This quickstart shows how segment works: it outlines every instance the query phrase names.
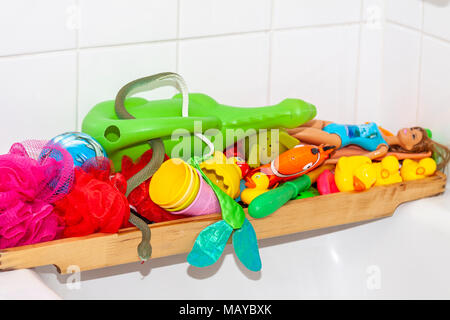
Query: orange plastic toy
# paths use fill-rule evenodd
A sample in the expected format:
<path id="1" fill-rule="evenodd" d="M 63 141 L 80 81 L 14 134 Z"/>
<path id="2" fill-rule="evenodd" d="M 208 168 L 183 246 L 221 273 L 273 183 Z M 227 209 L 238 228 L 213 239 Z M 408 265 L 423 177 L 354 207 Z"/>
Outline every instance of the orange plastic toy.
<path id="1" fill-rule="evenodd" d="M 246 177 L 246 185 L 251 188 L 255 187 L 254 182 L 251 178 L 256 172 L 261 172 L 269 177 L 269 187 L 274 186 L 280 182 L 294 179 L 318 167 L 328 158 L 330 153 L 337 147 L 333 146 L 298 145 L 293 148 L 281 154 L 276 159 L 265 165 L 257 168 L 249 172 Z"/>

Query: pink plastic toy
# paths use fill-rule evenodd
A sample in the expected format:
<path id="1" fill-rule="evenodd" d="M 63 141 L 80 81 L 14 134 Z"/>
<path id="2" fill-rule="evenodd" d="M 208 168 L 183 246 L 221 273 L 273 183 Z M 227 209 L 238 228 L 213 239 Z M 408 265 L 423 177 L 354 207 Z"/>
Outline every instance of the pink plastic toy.
<path id="1" fill-rule="evenodd" d="M 206 182 L 202 177 L 200 173 L 196 169 L 196 172 L 200 179 L 200 185 L 199 190 L 197 196 L 193 202 L 189 206 L 183 210 L 171 213 L 175 214 L 179 214 L 195 216 L 216 213 L 220 213 L 221 209 L 217 198 L 214 192 L 210 186 Z"/>
<path id="2" fill-rule="evenodd" d="M 325 170 L 318 176 L 317 183 L 317 188 L 320 194 L 322 195 L 334 193 L 339 192 L 339 190 L 336 185 L 334 175 L 330 170 Z"/>

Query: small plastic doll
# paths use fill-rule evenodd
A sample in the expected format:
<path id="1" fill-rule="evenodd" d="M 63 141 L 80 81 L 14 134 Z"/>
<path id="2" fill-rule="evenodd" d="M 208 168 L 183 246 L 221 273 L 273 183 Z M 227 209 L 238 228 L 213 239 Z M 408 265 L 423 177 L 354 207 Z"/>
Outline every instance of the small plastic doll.
<path id="1" fill-rule="evenodd" d="M 352 155 L 363 155 L 373 159 L 381 158 L 389 154 L 395 155 L 399 159 L 429 156 L 434 152 L 439 162 L 438 169 L 445 168 L 450 159 L 450 152 L 449 148 L 432 140 L 428 135 L 426 130 L 420 127 L 404 128 L 399 130 L 396 135 L 391 135 L 386 130 L 379 128 L 374 122 L 360 125 L 349 125 L 337 124 L 329 121 L 317 120 L 312 120 L 301 126 L 293 129 L 287 129 L 288 133 L 302 142 L 317 145 L 323 144 L 334 145 L 340 148 L 358 146 L 351 150 Z M 327 160 L 327 163 L 336 163 L 338 158 Z M 350 155 L 349 153 L 345 154 L 341 152 L 341 155 Z M 335 153 L 339 154 L 340 149 Z"/>

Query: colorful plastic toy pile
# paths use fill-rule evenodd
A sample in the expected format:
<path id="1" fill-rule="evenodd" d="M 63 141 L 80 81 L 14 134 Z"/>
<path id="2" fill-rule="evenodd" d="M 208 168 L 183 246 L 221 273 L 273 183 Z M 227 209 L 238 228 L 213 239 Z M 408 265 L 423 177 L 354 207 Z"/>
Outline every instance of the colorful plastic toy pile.
<path id="1" fill-rule="evenodd" d="M 341 192 L 363 192 L 373 187 L 424 178 L 445 167 L 449 160 L 448 148 L 431 140 L 431 131 L 418 127 L 402 129 L 395 135 L 372 123 L 360 125 L 342 125 L 314 119 L 317 111 L 313 105 L 297 99 L 287 99 L 275 106 L 256 108 L 240 108 L 221 105 L 206 95 L 181 93 L 171 99 L 154 101 L 127 97 L 150 83 L 166 79 L 177 81 L 177 87 L 184 87 L 178 75 L 167 73 L 137 80 L 125 86 L 114 101 L 102 102 L 94 107 L 83 121 L 83 133 L 75 132 L 61 134 L 47 142 L 14 144 L 8 154 L 0 156 L 0 249 L 68 237 L 83 236 L 98 232 L 114 233 L 122 228 L 136 226 L 142 231 L 142 242 L 138 249 L 139 256 L 145 261 L 151 254 L 149 224 L 207 214 L 222 214 L 222 220 L 204 229 L 198 236 L 188 257 L 189 263 L 202 268 L 218 261 L 231 235 L 236 254 L 243 264 L 253 272 L 261 269 L 256 234 L 243 209 L 248 206 L 248 214 L 254 218 L 265 218 L 289 201 Z M 235 133 L 233 140 L 225 136 L 230 130 Z M 173 132 L 181 129 L 181 134 L 174 137 Z M 189 101 L 189 112 L 183 108 Z"/>

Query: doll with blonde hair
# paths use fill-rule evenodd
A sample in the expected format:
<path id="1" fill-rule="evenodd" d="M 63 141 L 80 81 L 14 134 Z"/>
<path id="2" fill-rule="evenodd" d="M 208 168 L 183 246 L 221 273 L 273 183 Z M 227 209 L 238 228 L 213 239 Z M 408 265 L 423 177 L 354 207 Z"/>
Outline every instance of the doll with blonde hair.
<path id="1" fill-rule="evenodd" d="M 341 150 L 337 150 L 335 156 L 328 160 L 328 163 L 336 163 L 339 156 L 346 155 L 363 155 L 367 156 L 371 159 L 378 159 L 390 154 L 395 155 L 398 159 L 428 157 L 433 154 L 438 163 L 438 169 L 441 170 L 446 167 L 450 159 L 450 151 L 448 147 L 433 140 L 429 136 L 429 132 L 421 127 L 402 128 L 394 135 L 379 127 L 373 122 L 360 125 L 347 125 L 334 123 L 329 121 L 317 120 L 312 120 L 307 123 L 299 127 L 286 130 L 290 135 L 305 143 L 318 145 L 323 144 L 330 145 L 334 145 Z M 342 148 L 346 148 L 345 152 Z"/>

